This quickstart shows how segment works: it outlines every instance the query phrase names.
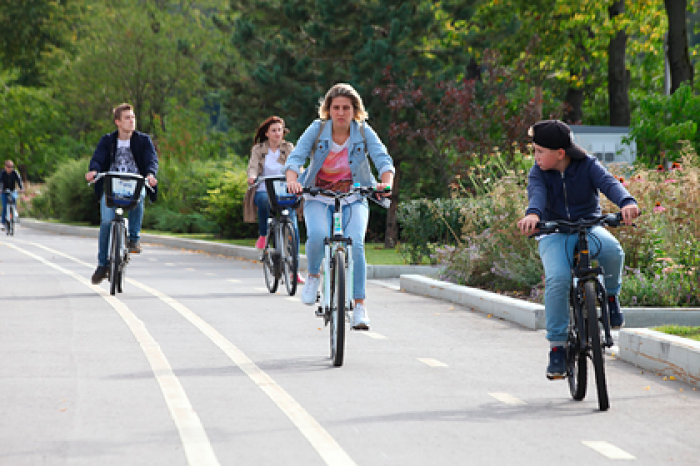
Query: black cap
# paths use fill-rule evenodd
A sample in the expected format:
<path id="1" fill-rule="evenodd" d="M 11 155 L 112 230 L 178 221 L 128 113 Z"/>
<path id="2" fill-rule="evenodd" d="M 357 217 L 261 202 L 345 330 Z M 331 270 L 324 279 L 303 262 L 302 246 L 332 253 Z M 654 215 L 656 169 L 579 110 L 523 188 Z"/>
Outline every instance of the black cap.
<path id="1" fill-rule="evenodd" d="M 533 142 L 545 148 L 555 150 L 560 149 L 564 149 L 566 154 L 575 159 L 581 159 L 586 157 L 586 151 L 574 142 L 574 135 L 569 126 L 560 120 L 544 120 L 538 122 L 529 129 L 528 135 L 533 138 Z"/>

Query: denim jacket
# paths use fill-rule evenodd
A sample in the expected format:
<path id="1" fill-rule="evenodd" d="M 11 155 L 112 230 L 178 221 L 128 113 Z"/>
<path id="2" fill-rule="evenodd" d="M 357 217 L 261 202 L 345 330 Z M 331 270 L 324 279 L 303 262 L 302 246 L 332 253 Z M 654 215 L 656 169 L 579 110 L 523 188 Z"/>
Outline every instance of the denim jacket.
<path id="1" fill-rule="evenodd" d="M 353 183 L 358 183 L 363 186 L 374 186 L 378 183 L 371 172 L 368 159 L 365 152 L 365 144 L 357 121 L 352 121 L 350 129 L 349 163 L 352 173 Z M 305 131 L 300 138 L 296 146 L 288 157 L 284 168 L 284 172 L 291 170 L 299 174 L 311 154 L 312 147 L 315 142 L 322 124 L 321 120 L 315 120 Z M 312 159 L 307 169 L 297 180 L 305 187 L 312 187 L 318 173 L 330 151 L 332 144 L 332 121 L 329 120 L 320 136 Z M 371 159 L 380 176 L 387 171 L 395 172 L 393 162 L 386 148 L 372 128 L 365 123 L 365 134 L 368 152 Z"/>

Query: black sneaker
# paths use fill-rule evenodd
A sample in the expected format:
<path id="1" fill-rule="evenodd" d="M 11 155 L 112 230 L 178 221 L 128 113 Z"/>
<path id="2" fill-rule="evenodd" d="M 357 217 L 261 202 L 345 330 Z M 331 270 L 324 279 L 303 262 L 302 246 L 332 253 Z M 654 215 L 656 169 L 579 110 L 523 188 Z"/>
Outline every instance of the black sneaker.
<path id="1" fill-rule="evenodd" d="M 100 283 L 108 276 L 109 272 L 109 268 L 106 266 L 98 266 L 91 278 L 92 284 L 96 285 Z"/>
<path id="2" fill-rule="evenodd" d="M 565 350 L 564 346 L 558 346 L 551 348 L 549 356 L 549 366 L 548 364 L 546 375 L 548 379 L 552 380 L 565 378 L 567 374 Z"/>
<path id="3" fill-rule="evenodd" d="M 140 242 L 134 241 L 129 240 L 128 242 L 127 240 L 127 248 L 130 254 L 139 254 L 143 251 L 140 245 Z"/>
<path id="4" fill-rule="evenodd" d="M 610 324 L 611 328 L 615 329 L 619 329 L 624 326 L 624 316 L 621 310 L 619 302 L 618 296 L 608 296 L 608 306 L 610 318 Z"/>

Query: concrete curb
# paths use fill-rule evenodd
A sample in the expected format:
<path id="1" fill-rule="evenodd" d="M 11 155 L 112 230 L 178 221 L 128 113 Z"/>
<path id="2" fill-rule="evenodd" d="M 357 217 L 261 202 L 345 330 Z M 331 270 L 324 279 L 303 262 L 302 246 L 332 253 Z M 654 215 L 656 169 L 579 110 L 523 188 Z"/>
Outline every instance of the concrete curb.
<path id="1" fill-rule="evenodd" d="M 167 247 L 219 255 L 229 257 L 256 261 L 260 260 L 260 251 L 254 248 L 206 241 L 143 233 L 140 238 L 143 243 L 161 245 Z M 367 279 L 378 279 L 397 278 L 402 274 L 428 274 L 436 272 L 437 268 L 428 266 L 420 266 L 372 265 L 368 264 L 366 270 Z M 97 227 L 84 227 L 45 222 L 32 219 L 22 219 L 21 225 L 27 227 L 60 234 L 98 238 L 99 231 Z M 300 255 L 299 266 L 301 270 L 307 270 L 307 260 L 305 255 Z"/>
<path id="2" fill-rule="evenodd" d="M 534 330 L 546 328 L 545 323 L 544 306 L 486 291 L 480 289 L 457 285 L 417 275 L 401 275 L 400 280 L 401 289 L 411 293 L 419 294 L 445 300 L 470 307 L 479 311 L 507 319 Z M 631 308 L 623 308 L 626 326 L 630 328 L 637 328 L 667 325 L 700 325 L 700 308 Z"/>
<path id="3" fill-rule="evenodd" d="M 622 329 L 619 336 L 619 358 L 642 368 L 667 375 L 671 375 L 692 385 L 700 386 L 700 342 L 647 329 Z"/>
<path id="4" fill-rule="evenodd" d="M 407 292 L 446 300 L 458 304 L 466 306 L 478 311 L 506 319 L 517 323 L 527 328 L 534 330 L 545 328 L 544 315 L 544 306 L 493 293 L 478 289 L 449 283 L 417 275 L 400 275 L 400 288 Z"/>

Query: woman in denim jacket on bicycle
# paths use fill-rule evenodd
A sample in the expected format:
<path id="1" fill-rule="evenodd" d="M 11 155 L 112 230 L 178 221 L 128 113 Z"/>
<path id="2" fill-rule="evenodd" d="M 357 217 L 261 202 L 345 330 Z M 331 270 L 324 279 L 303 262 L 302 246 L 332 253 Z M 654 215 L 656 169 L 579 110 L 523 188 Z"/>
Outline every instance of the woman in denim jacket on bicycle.
<path id="1" fill-rule="evenodd" d="M 320 119 L 313 122 L 305 131 L 287 160 L 285 171 L 289 191 L 296 194 L 300 193 L 304 187 L 318 187 L 331 190 L 347 192 L 356 182 L 363 186 L 372 186 L 380 190 L 392 185 L 395 169 L 386 148 L 374 131 L 365 122 L 368 116 L 361 98 L 355 89 L 347 84 L 335 84 L 320 102 L 319 114 Z M 353 290 L 355 303 L 353 328 L 368 329 L 370 322 L 365 305 L 366 265 L 364 242 L 369 216 L 369 208 L 366 198 L 351 198 L 342 206 L 344 231 L 353 241 L 353 259 L 355 266 Z M 308 263 L 308 275 L 301 299 L 307 306 L 315 303 L 320 280 L 320 269 L 324 254 L 323 238 L 328 234 L 332 220 L 333 200 L 318 196 L 305 198 L 304 213 L 307 230 L 306 252 Z M 381 178 L 379 184 L 371 173 L 368 154 Z M 300 168 L 310 159 L 310 164 L 300 177 Z"/>
<path id="2" fill-rule="evenodd" d="M 573 221 L 601 214 L 599 191 L 621 208 L 624 223 L 628 224 L 639 215 L 639 209 L 635 200 L 619 181 L 602 166 L 599 161 L 573 142 L 573 134 L 569 126 L 558 120 L 539 121 L 531 128 L 529 134 L 533 139 L 535 164 L 530 171 L 528 179 L 528 191 L 529 205 L 525 216 L 517 224 L 523 234 L 535 234 L 537 221 L 564 219 Z M 539 253 L 543 263 L 545 275 L 545 306 L 547 337 L 551 347 L 547 376 L 550 380 L 566 377 L 566 365 L 564 348 L 568 337 L 569 315 L 569 294 L 571 279 L 571 260 L 577 240 L 575 234 L 556 233 L 539 237 Z M 618 297 L 622 282 L 621 277 L 624 261 L 624 251 L 616 238 L 603 227 L 595 227 L 591 230 L 590 251 L 605 271 L 604 282 L 609 301 L 611 327 L 618 328 L 624 325 L 624 317 L 620 308 Z"/>

